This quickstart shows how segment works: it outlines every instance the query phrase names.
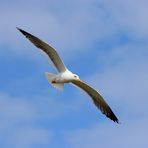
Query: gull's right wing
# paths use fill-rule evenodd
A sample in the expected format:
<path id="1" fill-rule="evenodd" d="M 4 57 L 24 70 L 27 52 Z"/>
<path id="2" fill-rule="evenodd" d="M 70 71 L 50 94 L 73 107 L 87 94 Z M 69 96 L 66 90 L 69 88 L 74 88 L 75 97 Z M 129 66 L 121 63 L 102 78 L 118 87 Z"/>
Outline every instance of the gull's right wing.
<path id="1" fill-rule="evenodd" d="M 50 59 L 53 63 L 55 67 L 56 67 L 59 72 L 63 72 L 67 69 L 66 68 L 63 62 L 55 49 L 49 45 L 33 35 L 19 28 L 17 28 L 22 34 L 26 36 L 26 38 L 30 40 L 35 46 L 39 48 L 47 54 Z"/>

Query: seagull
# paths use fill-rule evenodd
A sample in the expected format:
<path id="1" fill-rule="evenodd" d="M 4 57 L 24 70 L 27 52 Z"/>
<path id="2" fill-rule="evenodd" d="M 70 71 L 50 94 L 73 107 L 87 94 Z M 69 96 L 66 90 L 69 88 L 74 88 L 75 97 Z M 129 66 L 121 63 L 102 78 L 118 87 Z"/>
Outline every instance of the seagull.
<path id="1" fill-rule="evenodd" d="M 60 90 L 63 90 L 63 87 L 65 83 L 69 83 L 73 84 L 81 89 L 89 95 L 92 99 L 97 108 L 101 110 L 102 113 L 112 120 L 117 123 L 119 123 L 118 119 L 109 106 L 98 91 L 93 88 L 79 78 L 79 76 L 73 73 L 69 70 L 68 69 L 63 62 L 56 50 L 52 47 L 37 37 L 17 27 L 16 27 L 23 35 L 33 43 L 36 47 L 40 49 L 47 54 L 49 58 L 52 62 L 53 64 L 56 68 L 58 72 L 58 74 L 54 74 L 47 72 L 45 74 L 48 81 L 50 83 L 56 88 Z"/>

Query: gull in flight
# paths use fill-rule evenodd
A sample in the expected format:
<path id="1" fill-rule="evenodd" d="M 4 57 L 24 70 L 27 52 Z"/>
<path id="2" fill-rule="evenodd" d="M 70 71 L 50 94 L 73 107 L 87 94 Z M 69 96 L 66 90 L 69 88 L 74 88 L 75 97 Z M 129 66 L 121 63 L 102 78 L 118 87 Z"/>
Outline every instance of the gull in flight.
<path id="1" fill-rule="evenodd" d="M 73 73 L 69 70 L 67 68 L 64 64 L 60 57 L 55 49 L 43 41 L 31 34 L 19 28 L 17 28 L 19 31 L 37 47 L 39 48 L 47 54 L 49 58 L 52 62 L 56 68 L 59 73 L 58 74 L 54 74 L 47 72 L 45 73 L 48 81 L 55 87 L 58 89 L 62 90 L 64 85 L 64 83 L 71 83 L 83 90 L 91 97 L 94 103 L 101 111 L 104 114 L 109 118 L 115 122 L 119 123 L 118 119 L 117 118 L 109 106 L 97 90 L 96 90 L 80 79 L 79 76 Z"/>

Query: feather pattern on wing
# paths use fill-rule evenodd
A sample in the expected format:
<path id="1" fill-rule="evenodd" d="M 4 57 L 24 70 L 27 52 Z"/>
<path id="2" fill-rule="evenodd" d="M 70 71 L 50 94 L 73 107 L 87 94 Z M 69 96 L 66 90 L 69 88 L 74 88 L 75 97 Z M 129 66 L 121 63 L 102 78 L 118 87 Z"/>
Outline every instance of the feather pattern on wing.
<path id="1" fill-rule="evenodd" d="M 95 105 L 100 109 L 103 114 L 104 114 L 109 118 L 115 122 L 119 123 L 118 122 L 118 119 L 117 118 L 109 106 L 105 101 L 101 95 L 100 95 L 98 91 L 97 91 L 87 84 L 81 80 L 73 80 L 72 83 L 77 86 L 83 90 L 92 98 Z"/>
<path id="2" fill-rule="evenodd" d="M 38 38 L 31 34 L 19 28 L 17 28 L 22 34 L 26 36 L 26 38 L 30 40 L 34 45 L 44 51 L 48 56 L 55 66 L 59 72 L 63 72 L 67 69 L 66 68 L 63 62 L 59 56 L 56 50 L 52 47 Z"/>

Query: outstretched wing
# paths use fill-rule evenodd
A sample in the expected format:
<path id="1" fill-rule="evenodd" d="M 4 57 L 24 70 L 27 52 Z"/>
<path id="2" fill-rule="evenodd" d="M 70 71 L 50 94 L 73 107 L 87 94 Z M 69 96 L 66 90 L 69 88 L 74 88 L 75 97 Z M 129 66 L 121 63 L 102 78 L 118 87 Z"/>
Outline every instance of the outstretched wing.
<path id="1" fill-rule="evenodd" d="M 100 92 L 98 92 L 87 84 L 81 80 L 73 80 L 72 83 L 77 86 L 83 90 L 92 98 L 95 105 L 100 109 L 103 114 L 104 114 L 109 118 L 115 122 L 119 123 L 117 118 L 109 106 L 105 101 L 101 95 L 98 93 Z"/>
<path id="2" fill-rule="evenodd" d="M 55 67 L 56 67 L 59 72 L 63 72 L 67 69 L 66 68 L 64 64 L 58 54 L 56 50 L 52 47 L 38 38 L 27 32 L 19 28 L 17 28 L 22 34 L 26 36 L 26 38 L 30 40 L 35 46 L 39 48 L 47 54 L 50 59 L 53 63 Z"/>

